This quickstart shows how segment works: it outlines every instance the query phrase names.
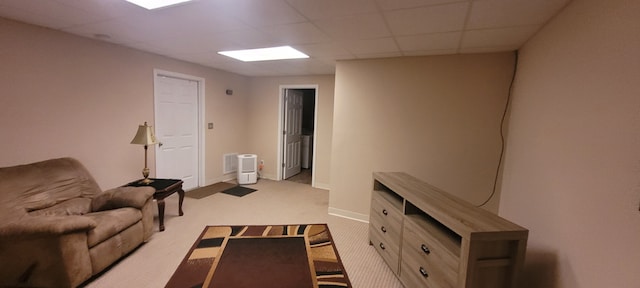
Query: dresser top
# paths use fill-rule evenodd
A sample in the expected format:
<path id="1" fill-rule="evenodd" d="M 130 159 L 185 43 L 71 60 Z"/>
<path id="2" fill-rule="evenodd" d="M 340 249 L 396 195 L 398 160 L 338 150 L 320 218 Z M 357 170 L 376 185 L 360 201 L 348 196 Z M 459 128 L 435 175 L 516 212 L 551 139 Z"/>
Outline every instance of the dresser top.
<path id="1" fill-rule="evenodd" d="M 479 208 L 456 196 L 441 190 L 423 181 L 403 172 L 373 172 L 374 179 L 418 208 L 462 236 L 480 240 L 484 237 L 491 240 L 497 237 L 514 238 L 527 238 L 528 230 L 520 226 L 486 210 Z"/>

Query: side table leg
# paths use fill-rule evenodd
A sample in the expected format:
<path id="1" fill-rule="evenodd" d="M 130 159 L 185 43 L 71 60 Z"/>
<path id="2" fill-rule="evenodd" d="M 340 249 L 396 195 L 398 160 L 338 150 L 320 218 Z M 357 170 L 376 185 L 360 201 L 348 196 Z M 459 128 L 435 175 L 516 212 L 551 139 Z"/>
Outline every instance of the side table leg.
<path id="1" fill-rule="evenodd" d="M 179 198 L 179 216 L 183 216 L 184 214 L 182 208 L 184 198 L 185 194 L 184 190 L 183 189 L 179 189 L 181 190 L 178 190 Z"/>
<path id="2" fill-rule="evenodd" d="M 180 215 L 181 216 L 185 214 L 182 211 L 182 201 L 184 201 L 184 190 L 180 189 L 179 191 L 178 189 L 178 194 L 179 198 L 178 203 L 178 215 Z"/>
<path id="3" fill-rule="evenodd" d="M 163 199 L 158 199 L 157 202 L 158 207 L 159 223 L 159 231 L 163 231 L 165 230 L 164 223 L 164 219 L 165 203 Z"/>

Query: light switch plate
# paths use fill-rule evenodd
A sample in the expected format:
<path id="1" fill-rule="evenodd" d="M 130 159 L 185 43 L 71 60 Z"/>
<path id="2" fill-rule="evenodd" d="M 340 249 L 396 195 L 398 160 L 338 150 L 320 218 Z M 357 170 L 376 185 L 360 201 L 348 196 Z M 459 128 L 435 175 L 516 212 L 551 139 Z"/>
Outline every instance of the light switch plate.
<path id="1" fill-rule="evenodd" d="M 214 126 L 213 123 L 208 123 L 208 129 L 213 129 Z"/>

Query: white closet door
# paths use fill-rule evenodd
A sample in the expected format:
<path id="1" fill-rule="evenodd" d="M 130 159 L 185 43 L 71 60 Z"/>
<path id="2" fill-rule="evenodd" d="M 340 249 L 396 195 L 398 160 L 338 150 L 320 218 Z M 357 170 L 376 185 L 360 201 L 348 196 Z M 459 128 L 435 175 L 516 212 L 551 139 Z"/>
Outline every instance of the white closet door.
<path id="1" fill-rule="evenodd" d="M 301 172 L 301 147 L 302 141 L 301 136 L 303 100 L 303 92 L 296 90 L 287 89 L 285 96 L 285 117 L 284 121 L 285 125 L 284 138 L 285 143 L 284 147 L 285 162 L 283 163 L 284 169 L 284 179 L 289 178 Z"/>
<path id="2" fill-rule="evenodd" d="M 156 137 L 160 143 L 156 150 L 156 169 L 157 178 L 165 178 L 180 179 L 184 180 L 183 189 L 187 190 L 198 187 L 199 164 L 198 159 L 198 108 L 199 82 L 162 75 L 157 75 L 155 81 L 155 99 L 156 107 L 155 124 Z"/>

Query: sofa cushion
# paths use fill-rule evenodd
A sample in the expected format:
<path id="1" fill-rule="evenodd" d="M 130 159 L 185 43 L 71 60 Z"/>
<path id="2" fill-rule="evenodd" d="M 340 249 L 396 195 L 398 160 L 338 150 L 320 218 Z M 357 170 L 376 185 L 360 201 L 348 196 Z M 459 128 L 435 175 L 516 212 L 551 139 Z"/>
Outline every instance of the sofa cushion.
<path id="1" fill-rule="evenodd" d="M 126 229 L 142 219 L 142 214 L 139 209 L 131 208 L 122 208 L 111 210 L 91 213 L 84 215 L 94 220 L 97 224 L 96 228 L 89 231 L 87 240 L 89 249 L 90 248 L 115 235 Z"/>
<path id="2" fill-rule="evenodd" d="M 81 197 L 91 198 L 102 191 L 84 166 L 76 160 L 71 158 L 60 158 L 30 164 L 0 168 L 0 214 L 0 218 L 4 221 L 11 221 L 22 217 L 28 212 L 47 208 L 70 199 Z"/>
<path id="3" fill-rule="evenodd" d="M 82 215 L 86 214 L 90 212 L 92 199 L 86 198 L 75 198 L 57 204 L 53 206 L 43 209 L 31 211 L 28 215 L 35 216 L 59 216 L 78 215 Z"/>
<path id="4" fill-rule="evenodd" d="M 142 208 L 150 197 L 155 193 L 155 189 L 151 187 L 120 187 L 108 190 L 94 197 L 91 203 L 91 211 L 95 212 L 126 207 Z"/>

